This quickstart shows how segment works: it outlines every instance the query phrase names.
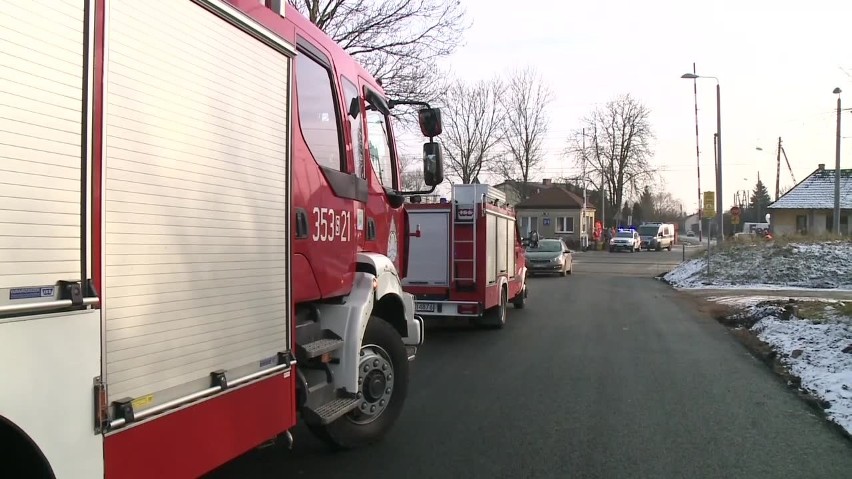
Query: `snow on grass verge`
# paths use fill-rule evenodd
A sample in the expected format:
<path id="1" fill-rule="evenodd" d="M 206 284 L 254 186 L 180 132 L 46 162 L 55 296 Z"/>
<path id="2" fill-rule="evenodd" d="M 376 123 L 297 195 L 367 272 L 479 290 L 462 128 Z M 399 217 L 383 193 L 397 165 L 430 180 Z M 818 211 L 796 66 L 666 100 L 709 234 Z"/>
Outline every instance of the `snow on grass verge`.
<path id="1" fill-rule="evenodd" d="M 852 289 L 852 242 L 845 240 L 830 241 L 807 243 L 803 242 L 741 243 L 730 243 L 721 248 L 714 248 L 710 260 L 710 274 L 707 273 L 707 259 L 706 252 L 702 257 L 685 261 L 661 278 L 677 288 L 718 288 L 731 287 L 757 289 Z"/>
<path id="2" fill-rule="evenodd" d="M 746 327 L 759 339 L 771 347 L 777 354 L 776 358 L 799 383 L 799 388 L 818 400 L 828 419 L 843 427 L 852 436 L 852 302 L 846 303 L 840 301 L 812 298 L 806 301 L 765 301 L 755 296 L 750 302 L 738 297 L 739 306 L 746 306 L 742 313 L 735 315 L 742 327 Z"/>

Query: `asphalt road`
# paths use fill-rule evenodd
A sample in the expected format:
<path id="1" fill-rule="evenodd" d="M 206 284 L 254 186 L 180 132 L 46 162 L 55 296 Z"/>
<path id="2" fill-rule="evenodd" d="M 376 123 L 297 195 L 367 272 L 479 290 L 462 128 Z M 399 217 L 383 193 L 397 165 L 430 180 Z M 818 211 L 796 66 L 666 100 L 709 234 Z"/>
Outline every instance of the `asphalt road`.
<path id="1" fill-rule="evenodd" d="M 509 324 L 501 331 L 482 331 L 463 325 L 430 329 L 417 358 L 408 401 L 402 417 L 385 441 L 367 449 L 331 454 L 301 426 L 293 431 L 296 441 L 292 452 L 277 446 L 251 452 L 214 472 L 212 478 L 276 478 L 280 477 L 361 478 L 718 478 L 849 477 L 852 470 L 852 444 L 822 420 L 717 322 L 694 311 L 690 301 L 661 282 L 647 277 L 665 262 L 677 261 L 675 253 L 583 253 L 575 256 L 576 270 L 572 276 L 531 279 L 528 308 L 510 311 Z"/>
<path id="2" fill-rule="evenodd" d="M 661 273 L 668 272 L 683 260 L 703 251 L 704 247 L 696 245 L 675 245 L 671 252 L 664 250 L 659 252 L 653 251 L 642 251 L 633 253 L 627 252 L 591 251 L 574 253 L 573 257 L 575 263 L 574 271 L 580 273 L 592 273 L 610 276 L 634 276 L 653 277 Z"/>

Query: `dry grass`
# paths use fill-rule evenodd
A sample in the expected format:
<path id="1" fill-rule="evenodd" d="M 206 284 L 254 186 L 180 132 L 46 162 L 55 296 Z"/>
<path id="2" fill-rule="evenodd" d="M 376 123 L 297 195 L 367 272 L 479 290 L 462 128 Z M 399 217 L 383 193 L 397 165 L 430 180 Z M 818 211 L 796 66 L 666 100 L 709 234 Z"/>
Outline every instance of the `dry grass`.
<path id="1" fill-rule="evenodd" d="M 832 304 L 818 301 L 810 301 L 806 302 L 801 302 L 796 305 L 797 309 L 795 315 L 800 318 L 816 323 L 820 323 L 832 317 L 833 307 L 832 309 Z"/>
<path id="2" fill-rule="evenodd" d="M 796 316 L 814 323 L 822 323 L 828 321 L 842 321 L 847 322 L 852 321 L 852 302 L 803 301 L 796 304 Z"/>
<path id="3" fill-rule="evenodd" d="M 852 302 L 840 302 L 833 304 L 838 313 L 843 316 L 852 317 Z"/>

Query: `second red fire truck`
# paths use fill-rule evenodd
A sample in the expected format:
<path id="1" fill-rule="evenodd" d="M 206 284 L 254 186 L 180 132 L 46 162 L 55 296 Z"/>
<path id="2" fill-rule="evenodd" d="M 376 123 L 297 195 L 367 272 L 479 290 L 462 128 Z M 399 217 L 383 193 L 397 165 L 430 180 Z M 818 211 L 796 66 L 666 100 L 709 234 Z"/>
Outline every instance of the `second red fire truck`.
<path id="1" fill-rule="evenodd" d="M 452 185 L 451 200 L 434 203 L 414 203 L 407 206 L 412 236 L 409 241 L 409 265 L 404 284 L 405 290 L 416 296 L 416 311 L 425 318 L 446 317 L 469 318 L 478 324 L 500 328 L 506 324 L 507 306 L 511 304 L 518 308 L 524 307 L 527 295 L 525 256 L 513 209 L 507 204 L 505 193 L 487 184 Z"/>

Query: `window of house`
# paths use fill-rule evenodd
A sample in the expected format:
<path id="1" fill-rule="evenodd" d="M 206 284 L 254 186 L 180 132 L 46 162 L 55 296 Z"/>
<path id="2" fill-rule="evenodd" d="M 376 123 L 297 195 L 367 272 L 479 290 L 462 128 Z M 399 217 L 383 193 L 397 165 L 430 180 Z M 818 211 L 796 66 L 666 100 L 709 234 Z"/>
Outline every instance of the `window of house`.
<path id="1" fill-rule="evenodd" d="M 527 235 L 532 231 L 538 231 L 538 217 L 530 217 L 526 216 L 521 218 L 521 234 L 525 236 Z"/>
<path id="2" fill-rule="evenodd" d="M 395 163 L 390 146 L 390 138 L 387 119 L 385 115 L 373 107 L 368 108 L 366 116 L 367 122 L 367 134 L 370 157 L 372 167 L 382 185 L 390 189 L 395 189 L 394 180 L 394 167 Z"/>
<path id="3" fill-rule="evenodd" d="M 354 167 L 354 172 L 359 178 L 366 179 L 366 172 L 364 158 L 364 147 L 363 118 L 362 113 L 359 113 L 356 119 L 350 115 L 346 115 L 349 124 L 351 139 L 353 147 Z M 361 99 L 357 88 L 354 83 L 350 81 L 345 77 L 341 77 L 345 99 L 344 109 L 348 112 L 353 101 L 357 102 L 361 105 Z"/>
<path id="4" fill-rule="evenodd" d="M 333 92 L 332 77 L 328 69 L 306 54 L 300 53 L 296 58 L 296 72 L 298 108 L 299 118 L 302 134 L 316 162 L 321 166 L 340 171 L 345 171 L 345 163 L 342 159 L 339 133 Z"/>
<path id="5" fill-rule="evenodd" d="M 574 233 L 574 217 L 556 217 L 556 233 Z"/>
<path id="6" fill-rule="evenodd" d="M 808 230 L 807 225 L 807 215 L 796 215 L 796 233 L 803 235 L 807 235 Z"/>

